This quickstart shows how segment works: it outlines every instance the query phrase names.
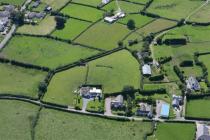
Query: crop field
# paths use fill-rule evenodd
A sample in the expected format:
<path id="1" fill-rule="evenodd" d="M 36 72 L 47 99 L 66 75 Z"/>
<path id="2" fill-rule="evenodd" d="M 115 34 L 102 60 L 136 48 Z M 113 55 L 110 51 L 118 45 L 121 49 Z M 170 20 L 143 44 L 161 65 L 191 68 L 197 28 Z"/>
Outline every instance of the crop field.
<path id="1" fill-rule="evenodd" d="M 187 102 L 186 112 L 186 116 L 188 117 L 201 118 L 208 118 L 206 119 L 210 118 L 210 99 L 208 98 L 204 99 L 206 98 L 202 99 L 190 100 Z"/>
<path id="2" fill-rule="evenodd" d="M 90 24 L 89 22 L 86 22 L 74 19 L 68 19 L 66 23 L 65 24 L 65 28 L 61 30 L 55 30 L 52 34 L 52 36 L 54 36 L 65 39 L 70 39 L 72 40 L 85 30 L 87 28 L 91 25 Z"/>
<path id="3" fill-rule="evenodd" d="M 18 101 L 0 100 L 0 110 L 1 114 L 0 119 L 0 123 L 3 124 L 0 128 L 0 132 L 1 138 L 5 139 L 6 140 L 30 140 L 32 136 L 32 126 L 36 117 L 39 107 L 34 105 Z"/>
<path id="4" fill-rule="evenodd" d="M 129 13 L 140 12 L 143 8 L 144 6 L 143 5 L 139 5 L 123 1 L 119 1 L 119 5 L 124 12 L 128 14 Z M 104 7 L 103 8 L 104 10 L 109 11 L 114 10 L 118 10 L 116 4 L 116 2 L 114 1 L 110 3 Z"/>
<path id="5" fill-rule="evenodd" d="M 129 31 L 126 26 L 116 23 L 111 25 L 103 22 L 99 22 L 90 28 L 74 41 L 83 44 L 84 44 L 98 48 L 106 50 L 110 50 L 118 47 L 118 41 L 120 41 L 125 35 L 129 33 Z"/>
<path id="6" fill-rule="evenodd" d="M 75 46 L 62 42 L 50 39 L 25 36 L 16 36 L 10 41 L 8 45 L 3 51 L 2 55 L 8 58 L 13 59 L 20 61 L 48 67 L 53 68 L 63 65 L 71 63 L 98 53 L 98 51 L 93 50 L 84 48 L 79 46 Z"/>
<path id="7" fill-rule="evenodd" d="M 98 10 L 94 8 L 89 7 L 75 4 L 69 4 L 69 5 L 65 7 L 65 8 L 61 10 L 61 12 L 70 16 L 73 17 L 85 20 L 92 21 L 94 22 L 103 17 L 103 11 Z"/>
<path id="8" fill-rule="evenodd" d="M 156 129 L 154 136 L 149 137 L 148 140 L 157 140 L 155 139 L 162 140 L 169 140 L 167 139 L 174 140 L 193 140 L 196 127 L 195 129 L 195 124 L 189 123 L 158 123 L 157 127 L 157 131 Z"/>
<path id="9" fill-rule="evenodd" d="M 38 89 L 39 82 L 43 81 L 47 73 L 41 72 L 39 71 L 26 69 L 9 65 L 5 64 L 0 64 L 0 92 L 3 93 L 8 93 L 12 94 L 17 95 L 21 94 L 22 95 L 34 97 L 37 97 Z"/>
<path id="10" fill-rule="evenodd" d="M 20 6 L 26 1 L 24 0 L 1 0 L 0 3 L 1 4 L 2 3 L 6 3 L 15 5 Z"/>
<path id="11" fill-rule="evenodd" d="M 198 1 L 184 0 L 155 0 L 148 9 L 147 11 L 153 13 L 160 15 L 160 16 L 169 18 L 178 19 L 185 18 L 192 12 L 202 4 L 202 1 Z"/>
<path id="12" fill-rule="evenodd" d="M 49 86 L 48 85 L 48 90 L 44 97 L 43 101 L 50 102 L 64 105 L 68 105 L 73 106 L 75 101 L 76 93 L 73 93 L 83 84 L 85 84 L 85 78 L 87 70 L 87 68 L 85 67 L 77 67 L 73 69 L 72 69 L 56 74 L 53 78 Z"/>
<path id="13" fill-rule="evenodd" d="M 89 68 L 89 71 L 87 81 L 88 84 L 94 84 L 92 85 L 98 84 L 103 86 L 104 93 L 112 93 L 119 92 L 123 90 L 124 86 L 132 86 L 136 89 L 137 88 L 139 88 L 140 84 L 140 79 L 139 81 L 140 75 L 139 65 L 138 62 L 126 51 L 120 51 L 109 56 L 98 59 L 88 64 Z"/>
<path id="14" fill-rule="evenodd" d="M 89 5 L 97 7 L 101 2 L 101 0 L 90 0 L 92 1 L 86 0 L 72 0 L 72 2 L 78 3 L 82 4 Z"/>
<path id="15" fill-rule="evenodd" d="M 143 140 L 144 135 L 149 132 L 151 131 L 151 124 L 148 122 L 123 122 L 111 120 L 108 120 L 95 117 L 84 116 L 73 114 L 67 113 L 63 113 L 58 111 L 43 109 L 41 112 L 39 122 L 36 128 L 35 139 L 48 139 L 52 140 L 65 139 L 73 138 L 71 139 L 79 139 L 83 140 L 88 139 L 100 139 L 102 138 L 120 140 L 126 140 L 130 139 L 135 140 Z M 112 129 L 114 128 L 119 128 L 117 129 Z"/>
<path id="16" fill-rule="evenodd" d="M 37 35 L 45 35 L 49 34 L 55 29 L 56 23 L 53 16 L 49 16 L 45 18 L 37 25 L 25 25 L 18 28 L 17 32 L 19 33 L 23 33 Z"/>

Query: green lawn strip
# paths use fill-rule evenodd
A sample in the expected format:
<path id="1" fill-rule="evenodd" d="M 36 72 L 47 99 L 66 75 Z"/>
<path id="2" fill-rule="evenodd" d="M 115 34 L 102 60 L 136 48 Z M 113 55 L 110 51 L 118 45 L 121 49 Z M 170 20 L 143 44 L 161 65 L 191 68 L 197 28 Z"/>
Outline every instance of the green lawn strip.
<path id="1" fill-rule="evenodd" d="M 12 39 L 5 48 L 1 54 L 7 58 L 19 61 L 33 64 L 42 66 L 46 66 L 52 68 L 72 63 L 81 59 L 84 59 L 98 53 L 98 51 L 93 50 L 84 48 L 79 46 L 73 45 L 51 39 L 25 36 L 16 36 L 12 38 Z"/>
<path id="2" fill-rule="evenodd" d="M 87 28 L 91 25 L 90 23 L 81 21 L 80 20 L 72 19 L 68 19 L 66 23 L 65 24 L 65 28 L 61 30 L 55 30 L 52 34 L 52 36 L 55 36 L 60 38 L 72 40 L 85 30 Z"/>
<path id="3" fill-rule="evenodd" d="M 87 69 L 85 68 L 87 67 L 77 67 L 72 69 L 58 73 L 54 76 L 49 85 L 48 88 L 47 92 L 44 97 L 43 100 L 47 102 L 50 102 L 58 104 L 74 106 L 76 99 L 75 101 L 77 94 L 73 92 L 79 88 L 79 86 L 80 86 L 85 83 L 85 78 Z"/>
<path id="4" fill-rule="evenodd" d="M 130 0 L 128 1 L 138 3 L 145 4 L 150 1 L 148 0 Z"/>
<path id="5" fill-rule="evenodd" d="M 1 5 L 1 3 L 5 3 L 18 6 L 22 6 L 26 0 L 1 0 L 0 3 Z"/>
<path id="6" fill-rule="evenodd" d="M 102 1 L 100 0 L 90 0 L 92 1 L 88 0 L 72 0 L 72 2 L 83 4 L 88 5 L 95 6 L 96 7 L 100 4 L 101 4 Z"/>
<path id="7" fill-rule="evenodd" d="M 104 111 L 104 102 L 103 101 L 95 100 L 91 100 L 90 102 L 89 100 L 86 110 L 92 112 L 99 112 L 100 113 Z"/>
<path id="8" fill-rule="evenodd" d="M 43 81 L 43 80 L 47 74 L 47 73 L 35 70 L 30 69 L 26 69 L 19 67 L 13 66 L 6 64 L 0 64 L 0 78 L 1 76 L 0 83 L 0 92 L 3 93 L 8 93 L 18 95 L 23 95 L 33 97 L 37 97 L 38 91 L 38 86 L 41 81 Z"/>
<path id="9" fill-rule="evenodd" d="M 158 123 L 157 128 L 157 129 L 154 134 L 154 136 L 149 137 L 148 140 L 157 140 L 155 139 L 162 140 L 190 140 L 194 139 L 196 127 L 195 124 L 189 123 Z"/>
<path id="10" fill-rule="evenodd" d="M 151 123 L 147 122 L 122 122 L 113 120 L 109 120 L 91 116 L 78 115 L 51 110 L 44 109 L 41 111 L 39 123 L 36 128 L 36 134 L 35 139 L 48 139 L 52 140 L 69 139 L 69 138 L 74 139 L 80 140 L 95 139 L 105 139 L 126 140 L 130 139 L 135 140 L 143 140 L 145 134 L 151 131 Z M 113 128 L 117 128 L 118 129 L 113 129 Z"/>
<path id="11" fill-rule="evenodd" d="M 12 100 L 13 101 L 7 100 L 0 100 L 0 110 L 1 114 L 0 119 L 0 123 L 2 124 L 0 127 L 0 134 L 2 139 L 9 140 L 30 140 L 32 136 L 32 131 L 36 116 L 39 109 L 39 107 L 28 103 Z"/>
<path id="12" fill-rule="evenodd" d="M 45 35 L 49 34 L 55 29 L 56 25 L 56 23 L 53 16 L 49 16 L 45 17 L 40 23 L 37 24 L 39 25 L 25 25 L 21 26 L 17 29 L 17 33 L 33 34 L 34 35 Z"/>
<path id="13" fill-rule="evenodd" d="M 74 41 L 76 42 L 90 46 L 91 46 L 102 49 L 109 50 L 113 49 L 118 47 L 118 43 L 124 36 L 130 32 L 127 28 L 127 27 L 121 24 L 117 23 L 112 24 L 108 24 L 103 22 L 99 22 L 90 28 Z"/>
<path id="14" fill-rule="evenodd" d="M 188 117 L 201 118 L 205 118 L 209 119 L 210 117 L 210 101 L 209 97 L 208 99 L 203 98 L 205 99 L 196 99 L 190 100 L 187 102 L 186 111 L 186 116 Z"/>
<path id="15" fill-rule="evenodd" d="M 118 52 L 102 58 L 93 61 L 88 64 L 89 66 L 89 70 L 87 84 L 94 84 L 92 85 L 98 84 L 103 86 L 103 92 L 106 94 L 112 93 L 119 92 L 123 90 L 124 86 L 132 86 L 136 89 L 138 89 L 140 85 L 140 74 L 139 65 L 137 61 L 135 59 L 128 51 L 124 50 L 119 52 Z"/>
<path id="16" fill-rule="evenodd" d="M 70 4 L 65 7 L 65 8 L 61 10 L 61 13 L 66 14 L 73 17 L 78 18 L 85 20 L 92 21 L 94 22 L 103 17 L 103 11 L 98 10 L 98 9 L 85 6 L 81 5 L 75 4 L 70 3 Z"/>
<path id="17" fill-rule="evenodd" d="M 210 60 L 209 62 L 210 55 L 201 55 L 200 57 L 199 55 L 199 60 L 204 63 L 207 68 L 209 75 L 208 73 L 208 78 L 210 81 Z"/>
<path id="18" fill-rule="evenodd" d="M 123 1 L 120 1 L 118 2 L 121 9 L 123 11 L 128 14 L 129 13 L 139 12 L 145 7 L 142 5 L 140 5 L 127 2 Z M 112 2 L 103 7 L 103 9 L 109 11 L 113 10 L 117 11 L 118 9 L 118 8 L 115 1 Z"/>

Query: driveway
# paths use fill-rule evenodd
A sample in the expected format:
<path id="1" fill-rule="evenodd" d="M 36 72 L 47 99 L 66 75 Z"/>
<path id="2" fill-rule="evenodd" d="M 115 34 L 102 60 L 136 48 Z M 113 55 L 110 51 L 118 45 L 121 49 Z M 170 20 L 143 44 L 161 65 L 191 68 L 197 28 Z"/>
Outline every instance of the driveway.
<path id="1" fill-rule="evenodd" d="M 82 112 L 86 112 L 86 110 L 88 103 L 90 100 L 90 99 L 83 98 L 82 101 L 83 99 Z"/>
<path id="2" fill-rule="evenodd" d="M 105 111 L 104 115 L 111 116 L 112 116 L 111 107 L 111 98 L 106 98 L 105 101 Z"/>

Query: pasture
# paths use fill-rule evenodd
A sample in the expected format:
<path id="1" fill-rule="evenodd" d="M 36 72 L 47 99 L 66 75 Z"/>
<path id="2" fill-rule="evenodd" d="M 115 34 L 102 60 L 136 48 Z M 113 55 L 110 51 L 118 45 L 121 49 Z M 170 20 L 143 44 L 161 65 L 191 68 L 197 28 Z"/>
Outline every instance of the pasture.
<path id="1" fill-rule="evenodd" d="M 85 67 L 78 67 L 62 72 L 59 73 L 54 76 L 48 87 L 47 93 L 45 95 L 43 99 L 44 101 L 59 104 L 73 106 L 75 105 L 75 99 L 77 95 L 77 94 L 73 92 L 75 91 L 83 84 L 85 84 L 85 78 L 87 70 L 87 68 Z"/>
<path id="2" fill-rule="evenodd" d="M 36 119 L 36 117 L 39 107 L 36 106 L 31 104 L 13 100 L 0 100 L 0 110 L 1 114 L 0 119 L 0 123 L 2 124 L 0 128 L 0 134 L 2 139 L 9 140 L 28 140 L 32 139 L 33 124 L 35 123 Z"/>
<path id="3" fill-rule="evenodd" d="M 65 28 L 61 30 L 55 30 L 52 34 L 52 36 L 55 36 L 59 38 L 67 39 L 72 40 L 85 30 L 87 28 L 90 26 L 90 23 L 74 19 L 68 19 L 66 23 L 65 24 Z"/>
<path id="4" fill-rule="evenodd" d="M 199 60 L 204 63 L 207 68 L 209 74 L 210 72 L 210 60 L 209 62 L 210 55 L 201 55 L 200 57 L 199 55 Z M 208 73 L 208 78 L 210 81 L 210 76 Z"/>
<path id="5" fill-rule="evenodd" d="M 125 35 L 129 33 L 129 31 L 126 26 L 116 23 L 112 24 L 108 24 L 103 22 L 99 22 L 90 28 L 74 41 L 83 44 L 84 44 L 98 48 L 106 50 L 110 50 L 118 47 L 118 43 Z"/>
<path id="6" fill-rule="evenodd" d="M 63 10 L 62 8 L 61 13 L 68 15 L 72 17 L 73 17 L 85 20 L 94 22 L 103 17 L 103 11 L 101 11 L 95 8 L 85 6 L 76 4 L 71 4 L 67 5 Z"/>
<path id="7" fill-rule="evenodd" d="M 101 0 L 90 0 L 92 1 L 86 0 L 72 0 L 72 2 L 78 3 L 82 4 L 89 5 L 97 7 L 101 2 Z"/>
<path id="8" fill-rule="evenodd" d="M 72 139 L 84 140 L 89 139 L 108 139 L 113 140 L 111 139 L 120 140 L 126 140 L 130 139 L 135 140 L 143 140 L 145 134 L 150 132 L 151 130 L 151 123 L 147 122 L 130 122 L 110 120 L 100 118 L 91 116 L 83 116 L 75 114 L 60 112 L 59 111 L 43 109 L 41 112 L 39 122 L 36 128 L 35 139 L 48 139 L 52 140 L 67 139 L 71 138 Z M 113 129 L 113 128 L 117 128 L 118 129 Z"/>
<path id="9" fill-rule="evenodd" d="M 53 9 L 54 10 L 58 10 L 65 6 L 69 1 L 70 0 L 42 0 L 42 3 L 44 3 L 51 6 Z"/>
<path id="10" fill-rule="evenodd" d="M 186 111 L 186 115 L 184 115 L 188 117 L 199 118 L 204 118 L 209 119 L 210 117 L 210 99 L 208 98 L 205 98 L 201 99 L 190 100 L 187 102 Z"/>
<path id="11" fill-rule="evenodd" d="M 39 71 L 17 67 L 11 65 L 5 64 L 0 64 L 0 92 L 3 93 L 7 93 L 17 95 L 22 95 L 34 97 L 38 97 L 38 86 L 41 81 L 43 81 L 47 73 Z"/>
<path id="12" fill-rule="evenodd" d="M 158 123 L 157 128 L 157 130 L 155 131 L 153 136 L 148 137 L 148 140 L 157 140 L 155 139 L 162 140 L 169 140 L 167 139 L 174 140 L 190 140 L 194 139 L 196 127 L 195 124 L 191 123 Z"/>
<path id="13" fill-rule="evenodd" d="M 140 76 L 141 76 L 138 62 L 132 56 L 128 51 L 124 50 L 123 51 L 117 52 L 108 56 L 98 59 L 93 61 L 88 64 L 89 70 L 88 74 L 87 83 L 88 84 L 98 85 L 98 84 L 103 86 L 103 92 L 106 94 L 112 93 L 119 92 L 123 90 L 124 86 L 131 86 L 135 88 L 136 89 L 138 89 L 140 85 Z"/>
<path id="14" fill-rule="evenodd" d="M 81 59 L 83 59 L 98 53 L 99 52 L 91 49 L 87 49 L 83 47 L 72 45 L 67 43 L 45 38 L 25 36 L 16 36 L 12 38 L 12 39 L 8 44 L 1 54 L 2 55 L 8 58 L 13 59 L 24 62 L 42 66 L 46 66 L 52 68 L 72 63 Z"/>
<path id="15" fill-rule="evenodd" d="M 24 4 L 25 0 L 1 0 L 0 3 L 0 4 L 2 3 L 13 4 L 11 5 L 22 6 Z"/>

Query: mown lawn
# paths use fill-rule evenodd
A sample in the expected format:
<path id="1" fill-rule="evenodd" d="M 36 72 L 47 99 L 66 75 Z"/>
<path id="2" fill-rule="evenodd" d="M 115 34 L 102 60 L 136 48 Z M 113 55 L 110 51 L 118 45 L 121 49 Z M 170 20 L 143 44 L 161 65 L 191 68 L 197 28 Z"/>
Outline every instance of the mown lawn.
<path id="1" fill-rule="evenodd" d="M 19 33 L 33 34 L 38 35 L 45 35 L 49 34 L 55 29 L 56 25 L 56 23 L 53 16 L 49 16 L 45 17 L 38 25 L 24 25 L 18 28 L 17 31 Z"/>
<path id="2" fill-rule="evenodd" d="M 81 21 L 80 20 L 72 19 L 68 19 L 66 23 L 65 24 L 65 28 L 61 30 L 55 30 L 52 34 L 52 36 L 56 36 L 60 38 L 73 40 L 76 37 L 81 33 L 87 28 L 88 28 L 89 25 L 90 27 L 90 23 Z"/>
<path id="3" fill-rule="evenodd" d="M 128 13 L 139 12 L 145 7 L 142 5 L 135 4 L 123 1 L 120 1 L 118 2 L 121 9 L 123 11 L 128 14 Z M 119 9 L 118 8 L 116 5 L 116 2 L 114 1 L 110 3 L 103 7 L 103 9 L 108 11 L 115 10 L 115 11 Z"/>
<path id="4" fill-rule="evenodd" d="M 189 123 L 158 123 L 157 128 L 157 129 L 154 134 L 154 136 L 149 137 L 148 140 L 179 140 L 193 140 L 195 135 L 195 124 Z"/>
<path id="5" fill-rule="evenodd" d="M 27 0 L 1 0 L 0 3 L 0 4 L 3 3 L 12 4 L 13 5 L 20 6 Z"/>
<path id="6" fill-rule="evenodd" d="M 130 32 L 127 28 L 126 26 L 116 23 L 112 24 L 108 24 L 103 22 L 100 22 L 90 28 L 78 38 L 74 41 L 79 43 L 84 44 L 98 48 L 106 50 L 110 50 L 118 47 L 118 41 L 120 41 L 124 36 Z"/>
<path id="7" fill-rule="evenodd" d="M 149 12 L 157 14 L 161 16 L 174 19 L 178 19 L 185 18 L 193 11 L 200 6 L 203 2 L 204 1 L 200 1 L 182 0 L 154 0 L 151 5 L 147 10 Z"/>
<path id="8" fill-rule="evenodd" d="M 20 61 L 38 65 L 45 66 L 52 68 L 53 68 L 74 62 L 88 57 L 92 55 L 94 55 L 98 53 L 98 51 L 93 50 L 84 48 L 79 46 L 72 45 L 62 42 L 50 39 L 44 38 L 40 38 L 25 36 L 16 36 L 12 38 L 12 39 L 2 52 L 2 55 L 8 58 L 13 59 Z"/>
<path id="9" fill-rule="evenodd" d="M 9 65 L 7 64 L 0 64 L 0 92 L 3 93 L 8 93 L 18 95 L 22 95 L 34 97 L 37 97 L 38 89 L 39 82 L 43 81 L 47 73 L 29 69 L 26 69 Z"/>
<path id="10" fill-rule="evenodd" d="M 95 8 L 85 6 L 76 4 L 71 4 L 67 5 L 63 10 L 62 8 L 61 13 L 63 13 L 73 17 L 79 18 L 84 20 L 93 21 L 93 22 L 101 18 L 103 18 L 103 11 L 99 10 Z"/>
<path id="11" fill-rule="evenodd" d="M 52 110 L 42 109 L 40 117 L 39 122 L 36 128 L 35 139 L 42 139 L 59 140 L 63 139 L 63 140 L 67 139 L 84 140 L 100 139 L 115 140 L 143 140 L 144 135 L 149 132 L 151 131 L 151 123 L 147 122 L 124 122 L 104 119 L 91 116 L 78 115 L 74 114 L 67 113 L 55 111 L 56 110 Z"/>
<path id="12" fill-rule="evenodd" d="M 61 72 L 55 75 L 51 81 L 48 87 L 47 93 L 45 95 L 43 100 L 49 102 L 65 105 L 69 105 L 72 106 L 76 105 L 74 103 L 77 94 L 73 92 L 78 89 L 78 87 L 85 83 L 85 78 L 87 69 L 85 68 L 87 67 L 77 67 L 63 72 Z"/>
<path id="13" fill-rule="evenodd" d="M 38 111 L 39 107 L 28 103 L 12 100 L 0 100 L 0 113 L 1 111 L 0 120 L 1 125 L 0 127 L 0 131 L 1 139 L 8 140 L 30 140 L 32 136 L 32 124 L 34 123 L 36 115 Z"/>
<path id="14" fill-rule="evenodd" d="M 72 2 L 74 2 L 82 4 L 89 5 L 97 7 L 102 1 L 100 0 L 90 0 L 92 1 L 88 0 L 72 0 Z"/>
<path id="15" fill-rule="evenodd" d="M 210 99 L 207 99 L 203 98 L 205 99 L 200 99 L 190 100 L 187 102 L 186 115 L 186 116 L 190 117 L 201 118 L 208 118 L 209 120 L 210 116 Z"/>
<path id="16" fill-rule="evenodd" d="M 141 76 L 138 63 L 132 55 L 127 51 L 124 50 L 113 54 L 93 61 L 88 64 L 89 68 L 88 78 L 87 83 L 90 84 L 98 84 L 103 86 L 104 93 L 112 93 L 119 92 L 123 90 L 124 86 L 132 86 L 136 89 L 139 88 L 140 84 L 140 76 Z"/>

